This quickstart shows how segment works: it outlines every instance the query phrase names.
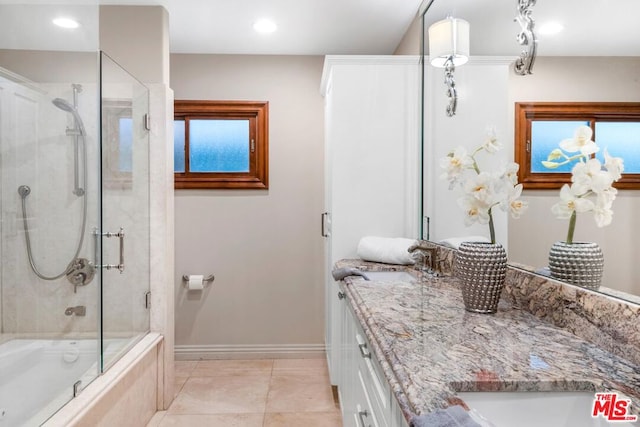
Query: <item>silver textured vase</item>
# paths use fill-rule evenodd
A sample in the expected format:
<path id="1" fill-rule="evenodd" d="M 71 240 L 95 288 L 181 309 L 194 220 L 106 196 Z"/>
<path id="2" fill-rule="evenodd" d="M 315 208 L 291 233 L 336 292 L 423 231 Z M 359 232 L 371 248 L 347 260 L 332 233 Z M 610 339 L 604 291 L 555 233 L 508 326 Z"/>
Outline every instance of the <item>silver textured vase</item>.
<path id="1" fill-rule="evenodd" d="M 506 252 L 502 245 L 482 242 L 463 242 L 456 253 L 454 268 L 461 285 L 464 304 L 467 311 L 489 314 L 496 312 L 500 297 L 505 284 L 507 265 L 507 257 Z"/>
<path id="2" fill-rule="evenodd" d="M 600 286 L 604 268 L 604 257 L 601 249 L 597 243 L 591 242 L 575 242 L 570 244 L 563 242 L 557 242 L 552 245 L 549 255 L 549 269 L 553 278 L 572 284 L 593 290 L 598 290 Z"/>

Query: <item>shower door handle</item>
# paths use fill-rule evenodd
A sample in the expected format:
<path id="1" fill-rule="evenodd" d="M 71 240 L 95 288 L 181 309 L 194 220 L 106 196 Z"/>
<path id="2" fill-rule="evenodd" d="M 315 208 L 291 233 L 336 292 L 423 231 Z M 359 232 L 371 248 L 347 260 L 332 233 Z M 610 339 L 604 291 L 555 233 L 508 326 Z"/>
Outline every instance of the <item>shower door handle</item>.
<path id="1" fill-rule="evenodd" d="M 121 226 L 118 232 L 108 232 L 98 233 L 97 230 L 94 233 L 95 238 L 97 241 L 97 236 L 101 235 L 108 238 L 117 237 L 119 238 L 119 264 L 109 264 L 97 265 L 97 248 L 98 246 L 96 241 L 96 268 L 104 268 L 108 270 L 114 269 L 118 269 L 121 274 L 125 270 L 124 257 L 124 239 L 125 235 L 124 230 Z"/>

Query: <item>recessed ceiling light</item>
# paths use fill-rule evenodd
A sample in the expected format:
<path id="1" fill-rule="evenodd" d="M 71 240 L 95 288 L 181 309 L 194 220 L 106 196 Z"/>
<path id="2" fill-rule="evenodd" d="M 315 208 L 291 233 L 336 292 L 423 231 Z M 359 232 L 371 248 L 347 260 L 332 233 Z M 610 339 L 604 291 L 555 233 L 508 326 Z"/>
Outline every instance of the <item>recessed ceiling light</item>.
<path id="1" fill-rule="evenodd" d="M 261 33 L 272 33 L 276 31 L 277 29 L 277 25 L 272 21 L 268 19 L 259 19 L 253 24 L 253 28 L 256 32 Z"/>
<path id="2" fill-rule="evenodd" d="M 79 27 L 79 23 L 73 19 L 72 18 L 64 17 L 60 17 L 52 20 L 53 23 L 57 26 L 62 27 L 60 28 L 74 29 Z"/>
<path id="3" fill-rule="evenodd" d="M 549 22 L 544 24 L 540 25 L 539 30 L 539 34 L 544 35 L 552 35 L 560 33 L 564 28 L 564 27 L 561 23 L 555 22 Z"/>

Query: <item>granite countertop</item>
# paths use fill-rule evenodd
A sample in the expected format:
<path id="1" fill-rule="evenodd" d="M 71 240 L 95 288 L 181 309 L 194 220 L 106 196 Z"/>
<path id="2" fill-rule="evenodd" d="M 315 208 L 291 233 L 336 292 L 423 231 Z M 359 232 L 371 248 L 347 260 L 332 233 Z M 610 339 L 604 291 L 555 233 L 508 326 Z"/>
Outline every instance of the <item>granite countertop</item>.
<path id="1" fill-rule="evenodd" d="M 368 281 L 352 275 L 341 282 L 353 310 L 369 340 L 406 419 L 455 404 L 464 404 L 455 394 L 462 391 L 616 391 L 626 395 L 632 400 L 631 411 L 640 415 L 640 366 L 606 351 L 525 311 L 515 308 L 502 299 L 496 314 L 490 315 L 465 312 L 458 281 L 453 277 L 430 278 L 418 272 L 419 281 L 415 283 Z M 357 267 L 367 271 L 386 270 L 404 270 L 408 268 L 367 262 L 360 260 L 341 260 L 335 267 Z"/>

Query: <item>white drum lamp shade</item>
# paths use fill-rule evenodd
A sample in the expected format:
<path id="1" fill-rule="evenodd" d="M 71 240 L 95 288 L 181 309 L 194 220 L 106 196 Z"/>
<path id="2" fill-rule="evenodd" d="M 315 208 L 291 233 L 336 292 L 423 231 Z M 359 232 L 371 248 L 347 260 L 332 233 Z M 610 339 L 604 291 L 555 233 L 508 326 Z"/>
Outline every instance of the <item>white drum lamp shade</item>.
<path id="1" fill-rule="evenodd" d="M 448 59 L 452 57 L 453 65 L 458 66 L 464 64 L 469 60 L 469 47 L 470 43 L 469 34 L 469 23 L 462 19 L 458 19 L 450 17 L 437 22 L 430 26 L 428 31 L 429 43 L 429 56 L 431 64 L 435 67 L 443 68 Z"/>

